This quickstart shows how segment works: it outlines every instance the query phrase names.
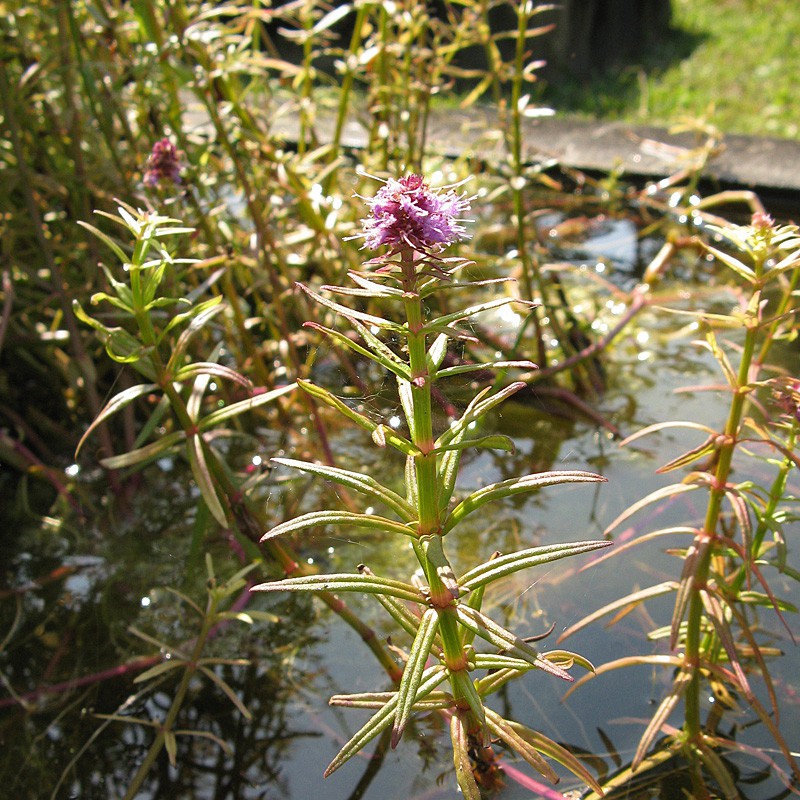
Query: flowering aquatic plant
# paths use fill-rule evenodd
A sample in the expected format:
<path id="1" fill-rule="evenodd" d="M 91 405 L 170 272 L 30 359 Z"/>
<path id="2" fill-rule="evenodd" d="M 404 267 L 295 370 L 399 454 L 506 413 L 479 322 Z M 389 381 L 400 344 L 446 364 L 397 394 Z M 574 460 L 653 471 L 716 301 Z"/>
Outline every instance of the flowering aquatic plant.
<path id="1" fill-rule="evenodd" d="M 541 753 L 548 755 L 599 791 L 598 783 L 570 752 L 538 732 L 505 719 L 486 705 L 484 699 L 513 678 L 537 669 L 570 682 L 572 665 L 593 669 L 583 657 L 564 651 L 539 652 L 530 642 L 495 622 L 481 610 L 486 587 L 518 571 L 607 546 L 609 541 L 588 541 L 527 548 L 510 554 L 493 553 L 487 561 L 458 576 L 445 553 L 444 541 L 462 521 L 491 502 L 556 484 L 599 482 L 602 477 L 584 471 L 552 471 L 503 480 L 456 499 L 455 491 L 460 457 L 466 448 L 514 449 L 509 437 L 472 433 L 485 415 L 525 386 L 519 381 L 503 388 L 485 388 L 469 403 L 460 417 L 435 432 L 432 411 L 432 388 L 435 380 L 487 369 L 536 368 L 528 361 L 504 361 L 443 367 L 449 340 L 471 338 L 457 323 L 516 301 L 505 296 L 436 317 L 426 300 L 443 289 L 478 289 L 501 281 L 457 282 L 456 276 L 468 261 L 438 256 L 443 247 L 466 235 L 458 216 L 468 209 L 468 200 L 450 189 L 435 193 L 418 174 L 388 181 L 370 202 L 371 216 L 363 223 L 366 247 L 390 246 L 390 252 L 367 263 L 380 269 L 349 273 L 357 288 L 325 286 L 323 295 L 303 287 L 311 299 L 343 317 L 360 337 L 360 341 L 315 323 L 306 324 L 394 374 L 409 435 L 362 414 L 325 389 L 308 381 L 297 382 L 304 390 L 369 432 L 377 446 L 394 448 L 405 457 L 405 494 L 399 494 L 368 475 L 336 467 L 282 458 L 272 461 L 344 486 L 383 506 L 384 512 L 313 511 L 280 524 L 265 534 L 263 541 L 309 528 L 332 525 L 379 530 L 410 542 L 423 573 L 421 584 L 378 576 L 362 563 L 354 573 L 289 578 L 252 587 L 257 591 L 359 592 L 372 594 L 412 641 L 396 691 L 333 697 L 331 704 L 374 709 L 374 715 L 345 745 L 328 768 L 327 776 L 388 727 L 394 748 L 415 711 L 440 710 L 449 720 L 457 781 L 466 799 L 479 800 L 480 792 L 471 768 L 471 754 L 485 752 L 493 738 L 516 751 L 534 768 L 555 783 L 559 777 Z M 402 322 L 349 308 L 325 296 L 330 293 L 401 304 Z M 483 652 L 473 645 L 482 639 Z"/>
<path id="2" fill-rule="evenodd" d="M 365 247 L 375 250 L 387 244 L 395 250 L 407 247 L 425 252 L 452 244 L 461 239 L 467 238 L 466 229 L 461 223 L 463 214 L 469 211 L 471 198 L 456 193 L 452 187 L 437 191 L 432 190 L 420 175 L 413 174 L 397 179 L 390 178 L 374 197 L 366 200 L 371 209 L 371 215 L 364 220 L 362 236 L 365 240 Z"/>
<path id="3" fill-rule="evenodd" d="M 148 158 L 147 165 L 143 180 L 146 185 L 153 188 L 167 184 L 179 184 L 181 180 L 180 176 L 181 170 L 180 158 L 177 149 L 167 137 L 155 142 Z"/>

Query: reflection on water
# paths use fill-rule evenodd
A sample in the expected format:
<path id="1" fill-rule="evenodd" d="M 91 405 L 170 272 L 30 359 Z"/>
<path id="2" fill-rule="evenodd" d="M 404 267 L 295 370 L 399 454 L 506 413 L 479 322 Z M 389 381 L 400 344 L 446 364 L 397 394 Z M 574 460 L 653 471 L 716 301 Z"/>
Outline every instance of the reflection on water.
<path id="1" fill-rule="evenodd" d="M 196 679 L 180 726 L 205 735 L 178 737 L 178 771 L 160 759 L 139 798 L 232 798 L 432 800 L 456 797 L 449 745 L 437 716 L 416 720 L 397 752 L 375 744 L 323 782 L 323 769 L 367 716 L 327 706 L 330 694 L 388 689 L 385 675 L 352 630 L 308 597 L 259 594 L 248 602 L 277 615 L 277 622 L 227 625 L 212 642 L 213 655 L 251 659 L 249 665 L 216 667 L 253 715 L 246 721 L 212 682 Z M 204 595 L 202 563 L 185 577 L 193 558 L 194 502 L 177 464 L 154 473 L 124 520 L 99 511 L 91 524 L 73 523 L 59 530 L 22 529 L 2 557 L 24 591 L 2 597 L 1 635 L 14 631 L 0 657 L 4 683 L 19 692 L 101 672 L 153 651 L 130 633 L 131 625 L 160 641 L 184 643 L 194 635 L 193 620 L 177 597 L 152 587 L 172 585 L 197 601 Z M 621 450 L 606 430 L 586 420 L 552 418 L 546 398 L 534 392 L 522 402 L 511 402 L 494 414 L 493 425 L 516 440 L 512 456 L 483 451 L 465 456 L 459 487 L 464 492 L 498 480 L 547 468 L 587 468 L 603 472 L 609 482 L 592 488 L 564 486 L 513 499 L 459 528 L 454 568 L 464 571 L 491 553 L 553 542 L 600 537 L 606 525 L 635 500 L 668 482 L 653 470 L 693 443 L 691 432 L 668 430 Z M 47 798 L 62 777 L 57 797 L 104 798 L 121 796 L 153 736 L 148 727 L 99 720 L 93 712 L 162 719 L 171 700 L 170 682 L 137 696 L 130 674 L 68 691 L 24 698 L 24 707 L 4 700 L 0 718 L 2 780 L 14 798 Z M 506 686 L 490 703 L 501 712 L 583 752 L 603 755 L 593 763 L 600 774 L 612 774 L 629 761 L 642 730 L 669 683 L 669 673 L 642 667 L 602 676 L 563 700 L 564 684 L 536 673 Z M 644 312 L 617 345 L 606 368 L 608 386 L 598 410 L 625 434 L 662 419 L 687 419 L 718 426 L 726 410 L 726 397 L 712 393 L 674 390 L 718 381 L 713 359 L 690 343 L 695 331 L 682 320 Z M 681 564 L 662 544 L 632 550 L 624 559 L 581 571 L 587 560 L 559 561 L 545 569 L 515 574 L 486 597 L 497 618 L 521 635 L 537 635 L 556 625 L 552 639 L 587 613 L 637 588 L 676 576 Z M 349 571 L 362 562 L 376 573 L 404 578 L 417 564 L 406 544 L 368 533 L 336 530 L 301 543 L 300 554 L 324 571 Z M 645 638 L 655 627 L 668 623 L 673 601 L 670 597 L 633 612 L 611 628 L 596 623 L 565 643 L 598 664 L 629 654 L 658 651 L 665 645 Z M 786 656 L 769 664 L 781 701 L 787 742 L 800 742 L 800 655 L 772 614 L 764 614 L 762 623 Z M 402 476 L 402 464 L 389 453 L 375 451 L 360 432 L 344 427 L 333 438 L 342 466 Z M 635 237 L 622 222 L 607 225 L 573 257 L 604 260 L 630 274 L 636 263 Z M 703 499 L 682 495 L 638 516 L 619 534 L 624 540 L 657 527 L 695 523 L 703 514 Z M 683 785 L 679 763 L 669 762 L 624 797 L 682 797 Z M 288 481 L 277 471 L 263 501 L 279 507 L 280 494 L 296 492 L 309 509 L 331 500 L 323 487 Z M 749 715 L 733 711 L 725 717 L 730 736 L 757 747 L 771 744 Z M 754 798 L 778 796 L 780 786 L 750 765 L 739 764 L 743 795 Z M 382 635 L 406 646 L 373 600 L 351 596 L 348 602 Z M 798 604 L 797 584 L 775 575 L 773 588 L 780 597 Z M 229 544 L 222 538 L 213 543 L 215 563 L 234 565 Z M 508 777 L 503 800 L 531 797 L 530 791 Z M 600 325 L 614 319 L 614 306 L 597 310 Z M 566 778 L 561 792 L 575 789 Z"/>

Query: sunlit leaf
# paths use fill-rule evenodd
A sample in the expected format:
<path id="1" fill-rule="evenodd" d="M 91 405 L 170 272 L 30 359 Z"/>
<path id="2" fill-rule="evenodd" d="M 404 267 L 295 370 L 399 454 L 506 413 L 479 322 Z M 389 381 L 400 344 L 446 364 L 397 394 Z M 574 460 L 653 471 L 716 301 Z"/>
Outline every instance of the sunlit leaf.
<path id="1" fill-rule="evenodd" d="M 396 493 L 382 485 L 372 477 L 361 473 L 321 464 L 284 458 L 271 458 L 272 462 L 314 475 L 355 490 L 364 495 L 380 501 L 407 522 L 414 520 L 416 516 L 416 511 L 406 500 Z"/>
<path id="2" fill-rule="evenodd" d="M 210 430 L 218 426 L 220 422 L 272 402 L 283 395 L 294 391 L 296 384 L 288 385 L 258 394 L 246 399 L 215 410 L 200 419 L 198 425 L 201 431 Z"/>
<path id="3" fill-rule="evenodd" d="M 188 437 L 186 451 L 193 475 L 203 498 L 210 511 L 219 524 L 224 528 L 228 527 L 227 517 L 218 497 L 214 480 L 209 471 L 205 456 L 203 441 L 199 434 Z"/>
<path id="4" fill-rule="evenodd" d="M 467 516 L 488 503 L 507 498 L 518 494 L 532 492 L 551 485 L 597 482 L 606 482 L 605 478 L 597 474 L 580 471 L 552 471 L 539 473 L 503 481 L 478 489 L 462 501 L 452 510 L 443 526 L 443 534 L 448 533 Z"/>
<path id="5" fill-rule="evenodd" d="M 414 535 L 413 529 L 399 522 L 377 515 L 335 510 L 326 510 L 307 513 L 281 523 L 270 530 L 262 536 L 261 541 L 267 541 L 282 535 L 309 528 L 331 525 L 344 525 L 351 527 L 373 529 L 410 536 Z"/>
<path id="6" fill-rule="evenodd" d="M 360 592 L 368 594 L 384 594 L 415 603 L 424 603 L 424 599 L 419 590 L 409 584 L 386 578 L 356 573 L 344 573 L 340 574 L 300 576 L 251 586 L 251 591 L 265 591 L 269 592 L 282 591 L 317 592 Z"/>
<path id="7" fill-rule="evenodd" d="M 543 658 L 533 647 L 480 612 L 464 604 L 459 604 L 455 609 L 459 621 L 478 636 L 510 654 L 527 661 L 536 667 L 570 682 L 574 679 L 567 672 Z"/>
<path id="8" fill-rule="evenodd" d="M 563 558 L 588 552 L 610 546 L 612 542 L 606 540 L 592 541 L 541 546 L 499 556 L 465 573 L 459 580 L 459 586 L 472 590 L 498 580 L 521 570 L 550 563 Z"/>
<path id="9" fill-rule="evenodd" d="M 79 442 L 76 448 L 75 455 L 77 456 L 85 441 L 92 432 L 108 418 L 121 410 L 138 398 L 158 389 L 157 384 L 151 383 L 146 384 L 140 384 L 124 390 L 115 395 L 104 407 L 97 416 L 84 433 Z"/>
<path id="10" fill-rule="evenodd" d="M 428 658 L 438 629 L 439 619 L 438 611 L 434 608 L 429 608 L 422 614 L 417 632 L 404 668 L 397 695 L 397 703 L 391 741 L 391 747 L 396 747 L 400 740 L 410 717 L 415 699 L 423 678 L 424 669 Z"/>
<path id="11" fill-rule="evenodd" d="M 343 747 L 325 771 L 324 778 L 331 774 L 350 758 L 357 753 L 372 739 L 388 727 L 393 722 L 397 701 L 397 694 L 395 693 L 382 709 L 375 714 Z M 446 678 L 447 672 L 443 666 L 435 666 L 425 671 L 424 678 L 418 690 L 417 698 L 421 699 L 431 692 Z"/>

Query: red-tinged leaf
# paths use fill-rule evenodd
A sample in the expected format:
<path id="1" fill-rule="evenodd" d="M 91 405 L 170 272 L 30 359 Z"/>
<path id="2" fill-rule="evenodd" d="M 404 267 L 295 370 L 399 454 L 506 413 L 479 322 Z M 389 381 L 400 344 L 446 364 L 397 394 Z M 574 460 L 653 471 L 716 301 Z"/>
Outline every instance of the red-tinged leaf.
<path id="1" fill-rule="evenodd" d="M 647 435 L 667 429 L 676 428 L 683 428 L 702 431 L 710 435 L 716 435 L 716 431 L 708 426 L 694 422 L 680 420 L 682 421 L 672 421 L 657 423 L 646 427 L 630 435 L 619 442 L 619 446 L 623 447 Z"/>
<path id="2" fill-rule="evenodd" d="M 714 434 L 706 439 L 706 441 L 696 447 L 691 449 L 655 470 L 657 474 L 663 474 L 689 465 L 714 452 L 717 448 L 717 434 Z"/>
<path id="3" fill-rule="evenodd" d="M 458 710 L 450 717 L 450 734 L 457 782 L 465 800 L 481 800 L 481 794 L 473 773 L 472 763 L 469 752 L 470 748 L 464 711 Z"/>
<path id="4" fill-rule="evenodd" d="M 626 509 L 607 526 L 604 532 L 604 536 L 607 536 L 624 521 L 652 503 L 665 499 L 672 499 L 676 496 L 683 493 L 693 491 L 699 488 L 696 484 L 672 484 L 657 490 L 647 495 Z"/>
<path id="5" fill-rule="evenodd" d="M 706 536 L 701 536 L 694 541 L 688 550 L 685 557 L 680 580 L 678 584 L 671 623 L 670 642 L 670 649 L 675 649 L 678 642 L 681 624 L 687 607 L 695 590 L 695 572 L 697 565 L 703 561 L 706 553 L 711 544 L 711 540 Z"/>
<path id="6" fill-rule="evenodd" d="M 518 754 L 541 775 L 554 784 L 558 783 L 559 777 L 538 751 L 535 746 L 510 725 L 503 717 L 490 709 L 486 709 L 486 715 L 487 723 L 491 732 L 498 737 L 510 748 Z"/>
<path id="7" fill-rule="evenodd" d="M 567 749 L 543 734 L 511 720 L 506 720 L 508 726 L 523 739 L 531 744 L 537 750 L 563 766 L 597 792 L 602 794 L 602 788 L 594 777 L 579 760 Z"/>
<path id="8" fill-rule="evenodd" d="M 181 382 L 191 380 L 201 375 L 206 375 L 232 381 L 248 389 L 252 388 L 252 384 L 250 380 L 231 368 L 212 362 L 195 362 L 179 369 L 175 372 L 173 377 L 176 382 Z"/>
<path id="9" fill-rule="evenodd" d="M 613 550 L 593 558 L 586 564 L 579 568 L 578 572 L 582 572 L 588 569 L 596 566 L 633 548 L 661 537 L 678 534 L 695 536 L 698 532 L 697 528 L 681 526 L 674 526 L 672 527 L 658 530 L 642 535 L 637 536 L 624 543 L 615 542 Z"/>
<path id="10" fill-rule="evenodd" d="M 679 584 L 674 581 L 667 581 L 645 589 L 634 592 L 602 607 L 566 629 L 558 638 L 559 643 L 596 620 L 623 607 L 636 605 L 653 597 L 657 597 L 675 591 Z"/>
<path id="11" fill-rule="evenodd" d="M 681 671 L 674 677 L 669 692 L 651 718 L 645 730 L 641 736 L 631 764 L 631 770 L 637 770 L 642 763 L 650 746 L 676 707 L 686 691 L 691 680 L 691 674 Z"/>

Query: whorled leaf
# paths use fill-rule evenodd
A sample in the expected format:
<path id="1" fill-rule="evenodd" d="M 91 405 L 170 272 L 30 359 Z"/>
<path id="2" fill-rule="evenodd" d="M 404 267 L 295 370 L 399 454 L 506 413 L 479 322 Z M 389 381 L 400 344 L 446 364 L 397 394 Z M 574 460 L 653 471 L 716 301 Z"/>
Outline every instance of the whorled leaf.
<path id="1" fill-rule="evenodd" d="M 286 591 L 317 592 L 361 592 L 367 594 L 381 594 L 424 605 L 425 601 L 420 591 L 413 586 L 396 580 L 359 573 L 339 573 L 337 574 L 300 576 L 254 585 L 249 591 L 263 591 L 267 592 Z"/>
<path id="2" fill-rule="evenodd" d="M 285 534 L 314 527 L 338 524 L 361 528 L 376 529 L 386 532 L 396 533 L 406 536 L 413 536 L 414 532 L 412 528 L 399 522 L 377 515 L 335 510 L 309 512 L 288 520 L 271 529 L 261 537 L 261 542 L 273 539 Z"/>
<path id="3" fill-rule="evenodd" d="M 606 482 L 605 478 L 597 474 L 581 471 L 551 471 L 528 475 L 523 477 L 510 479 L 486 486 L 475 491 L 457 505 L 448 515 L 443 527 L 443 534 L 448 533 L 467 516 L 488 503 L 522 493 L 532 492 L 544 487 L 561 484 L 597 482 Z"/>
<path id="4" fill-rule="evenodd" d="M 391 743 L 392 748 L 396 747 L 400 740 L 411 715 L 414 703 L 423 678 L 423 672 L 437 633 L 439 621 L 439 616 L 436 608 L 429 608 L 422 614 L 417 632 L 406 662 L 397 695 L 397 704 L 392 732 Z"/>
<path id="5" fill-rule="evenodd" d="M 462 575 L 458 582 L 460 587 L 473 590 L 521 570 L 553 562 L 557 560 L 607 547 L 614 543 L 606 540 L 549 545 L 532 548 L 504 555 L 500 555 Z"/>

